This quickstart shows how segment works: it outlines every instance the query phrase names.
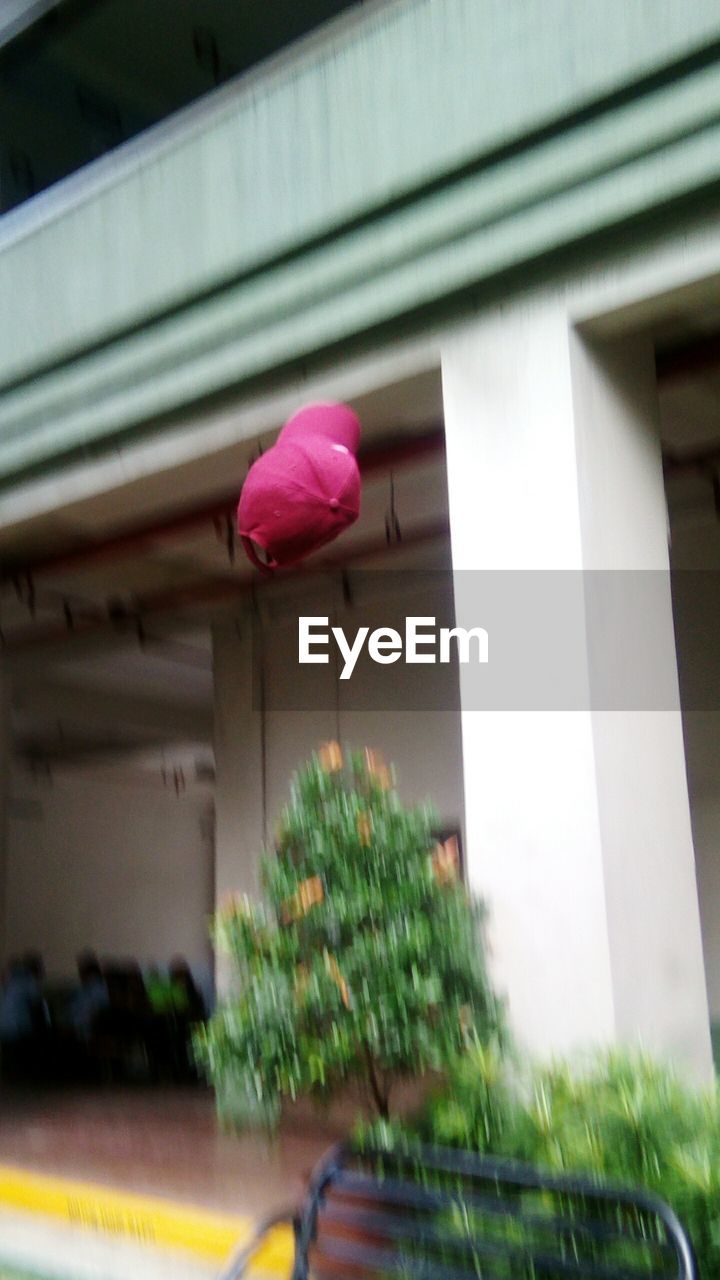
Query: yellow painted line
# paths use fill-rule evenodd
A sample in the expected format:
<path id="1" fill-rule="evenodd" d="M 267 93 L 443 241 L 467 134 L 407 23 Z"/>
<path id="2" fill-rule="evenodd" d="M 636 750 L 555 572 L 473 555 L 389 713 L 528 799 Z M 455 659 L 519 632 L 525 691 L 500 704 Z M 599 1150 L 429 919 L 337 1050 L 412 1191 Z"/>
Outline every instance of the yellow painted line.
<path id="1" fill-rule="evenodd" d="M 128 1237 L 159 1248 L 180 1249 L 209 1260 L 223 1261 L 253 1233 L 254 1221 L 244 1216 L 224 1215 L 181 1203 L 116 1191 L 95 1185 L 38 1174 L 10 1166 L 0 1165 L 0 1206 L 51 1217 L 102 1234 Z M 278 1228 L 272 1231 L 256 1255 L 253 1270 L 285 1278 L 290 1274 L 293 1252 L 292 1234 L 289 1228 Z"/>

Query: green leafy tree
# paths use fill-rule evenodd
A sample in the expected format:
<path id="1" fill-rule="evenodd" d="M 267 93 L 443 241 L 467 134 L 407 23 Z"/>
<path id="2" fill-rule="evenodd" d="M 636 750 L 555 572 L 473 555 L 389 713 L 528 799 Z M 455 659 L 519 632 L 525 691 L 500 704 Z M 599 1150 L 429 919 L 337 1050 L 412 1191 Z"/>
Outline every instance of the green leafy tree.
<path id="1" fill-rule="evenodd" d="M 277 1122 L 282 1099 L 310 1093 L 335 1091 L 351 1081 L 364 1083 L 378 1116 L 388 1117 L 394 1082 L 445 1066 L 468 1041 L 484 1043 L 500 1033 L 500 1014 L 486 977 L 481 930 L 482 911 L 460 882 L 455 842 L 439 846 L 433 838 L 434 814 L 429 807 L 406 808 L 399 799 L 391 772 L 372 751 L 344 757 L 338 743 L 325 744 L 294 780 L 291 801 L 283 816 L 275 851 L 265 859 L 263 869 L 264 906 L 237 897 L 225 905 L 216 920 L 217 940 L 232 960 L 233 986 L 203 1035 L 199 1048 L 226 1118 L 240 1124 Z"/>
<path id="2" fill-rule="evenodd" d="M 367 1136 L 380 1145 L 403 1149 L 419 1140 L 524 1161 L 555 1173 L 574 1174 L 599 1182 L 646 1188 L 660 1195 L 674 1208 L 689 1233 L 697 1255 L 701 1280 L 715 1280 L 720 1274 L 720 1087 L 702 1091 L 681 1080 L 672 1069 L 638 1052 L 608 1051 L 591 1056 L 585 1064 L 559 1061 L 549 1066 L 519 1063 L 482 1045 L 457 1057 L 438 1092 L 411 1125 L 376 1123 Z"/>

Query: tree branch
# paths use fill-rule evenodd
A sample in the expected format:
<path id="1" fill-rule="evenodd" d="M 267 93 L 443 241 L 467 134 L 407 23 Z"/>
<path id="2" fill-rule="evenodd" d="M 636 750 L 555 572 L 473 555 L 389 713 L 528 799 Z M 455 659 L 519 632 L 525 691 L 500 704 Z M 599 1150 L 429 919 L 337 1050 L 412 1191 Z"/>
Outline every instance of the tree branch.
<path id="1" fill-rule="evenodd" d="M 381 1088 L 370 1048 L 365 1042 L 364 1049 L 367 1064 L 368 1078 L 374 1102 L 379 1115 L 383 1119 L 389 1119 L 389 1090 Z"/>

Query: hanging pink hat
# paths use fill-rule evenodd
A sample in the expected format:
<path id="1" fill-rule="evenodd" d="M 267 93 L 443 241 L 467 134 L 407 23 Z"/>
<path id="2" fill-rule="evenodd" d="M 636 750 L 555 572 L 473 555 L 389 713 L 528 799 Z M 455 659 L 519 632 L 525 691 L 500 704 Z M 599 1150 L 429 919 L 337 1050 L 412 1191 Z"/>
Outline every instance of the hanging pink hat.
<path id="1" fill-rule="evenodd" d="M 237 515 L 237 529 L 249 558 L 259 569 L 270 570 L 294 564 L 334 539 L 359 517 L 361 485 L 356 457 L 360 434 L 359 418 L 349 406 L 339 403 L 321 403 L 306 406 L 291 417 L 281 431 L 275 444 L 252 465 L 241 492 Z M 258 548 L 265 553 L 265 561 L 258 555 Z"/>

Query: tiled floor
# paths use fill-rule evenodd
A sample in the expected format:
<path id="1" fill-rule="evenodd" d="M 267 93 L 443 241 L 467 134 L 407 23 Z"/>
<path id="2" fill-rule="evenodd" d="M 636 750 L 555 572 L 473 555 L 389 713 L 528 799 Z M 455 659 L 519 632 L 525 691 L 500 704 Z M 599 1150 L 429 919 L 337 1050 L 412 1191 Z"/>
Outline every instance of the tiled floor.
<path id="1" fill-rule="evenodd" d="M 341 1134 L 322 1114 L 307 1109 L 287 1121 L 272 1144 L 259 1137 L 237 1137 L 218 1132 L 211 1096 L 200 1090 L 117 1089 L 80 1092 L 4 1093 L 0 1099 L 0 1164 L 12 1164 L 35 1172 L 93 1182 L 121 1190 L 166 1197 L 225 1212 L 254 1216 L 299 1198 L 308 1173 L 325 1148 Z"/>

